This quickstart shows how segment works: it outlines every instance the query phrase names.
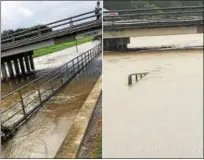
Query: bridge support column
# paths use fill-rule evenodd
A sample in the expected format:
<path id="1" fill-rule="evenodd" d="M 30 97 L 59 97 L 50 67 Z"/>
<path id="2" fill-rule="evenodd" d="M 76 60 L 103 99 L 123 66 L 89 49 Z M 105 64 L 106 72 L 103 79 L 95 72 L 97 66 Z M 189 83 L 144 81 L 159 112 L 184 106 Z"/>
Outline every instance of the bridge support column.
<path id="1" fill-rule="evenodd" d="M 23 57 L 21 57 L 23 56 L 19 57 L 20 66 L 21 70 L 21 74 L 24 75 L 25 75 L 26 71 L 25 73 L 25 69 L 23 61 Z"/>
<path id="2" fill-rule="evenodd" d="M 127 44 L 130 43 L 130 38 L 128 37 L 124 37 L 122 38 L 112 38 L 104 39 L 104 44 L 103 42 L 104 46 L 104 51 L 122 51 L 127 50 Z"/>
<path id="3" fill-rule="evenodd" d="M 30 54 L 29 53 L 29 58 L 31 70 L 34 71 L 35 70 L 34 63 L 32 55 L 34 53 Z"/>
<path id="4" fill-rule="evenodd" d="M 17 57 L 14 57 L 13 62 L 14 60 L 14 64 L 16 75 L 17 76 L 21 75 L 20 74 L 20 71 L 18 62 Z"/>
<path id="5" fill-rule="evenodd" d="M 5 62 L 3 60 L 1 63 L 1 68 L 2 76 L 2 80 L 4 80 L 8 79 L 8 75 L 6 69 Z"/>
<path id="6" fill-rule="evenodd" d="M 30 73 L 31 71 L 29 63 L 28 55 L 26 55 L 24 56 L 25 62 L 27 73 Z"/>
<path id="7" fill-rule="evenodd" d="M 9 78 L 11 78 L 21 76 L 26 76 L 26 74 L 30 74 L 35 71 L 34 62 L 32 55 L 33 55 L 33 51 L 29 51 L 31 52 L 20 53 L 16 55 L 8 56 L 10 57 L 5 57 L 1 59 L 1 74 L 2 80 L 9 80 Z"/>
<path id="8" fill-rule="evenodd" d="M 11 79 L 12 78 L 14 77 L 14 74 L 12 66 L 11 60 L 8 60 L 7 63 L 9 74 Z"/>

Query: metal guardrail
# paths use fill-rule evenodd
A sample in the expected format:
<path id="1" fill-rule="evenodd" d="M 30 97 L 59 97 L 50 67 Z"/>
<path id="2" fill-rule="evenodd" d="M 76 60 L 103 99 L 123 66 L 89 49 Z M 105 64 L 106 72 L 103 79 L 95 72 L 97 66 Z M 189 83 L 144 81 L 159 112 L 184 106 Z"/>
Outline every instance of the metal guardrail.
<path id="1" fill-rule="evenodd" d="M 159 19 L 164 18 L 176 18 L 174 19 L 182 18 L 195 17 L 202 17 L 203 15 L 203 10 L 199 10 L 195 11 L 190 11 L 176 12 L 172 12 L 156 13 L 147 13 L 131 14 L 124 14 L 116 16 L 113 16 L 105 17 L 104 20 L 105 21 L 127 20 L 138 19 L 138 20 L 140 19 L 144 19 L 161 18 Z"/>
<path id="2" fill-rule="evenodd" d="M 175 21 L 169 20 L 170 21 L 164 20 L 160 20 L 147 22 L 129 23 L 121 23 L 107 24 L 103 26 L 103 28 L 106 32 L 107 29 L 108 31 L 111 30 L 123 29 L 140 28 L 149 28 L 166 27 L 170 27 L 187 26 L 203 26 L 203 19 L 193 20 L 185 20 L 180 19 L 182 20 L 173 20 Z"/>
<path id="3" fill-rule="evenodd" d="M 144 72 L 142 73 L 137 73 L 129 74 L 128 77 L 128 85 L 132 85 L 132 82 L 134 76 L 135 78 L 136 83 L 137 82 L 149 73 L 150 72 Z"/>
<path id="4" fill-rule="evenodd" d="M 104 21 L 116 21 L 125 20 L 138 19 L 136 20 L 143 19 L 159 18 L 162 19 L 169 18 L 173 18 L 184 17 L 182 18 L 195 16 L 199 17 L 203 17 L 203 6 L 195 6 L 193 7 L 180 7 L 168 8 L 150 9 L 134 9 L 118 10 L 106 11 L 103 13 L 113 13 L 118 12 L 118 15 L 116 16 L 104 16 Z"/>
<path id="5" fill-rule="evenodd" d="M 53 95 L 64 85 L 68 82 L 72 80 L 84 67 L 98 55 L 101 53 L 101 43 L 94 48 L 87 51 L 68 62 L 54 70 L 41 76 L 33 81 L 6 95 L 1 98 L 1 103 L 5 109 L 1 110 L 1 129 L 2 133 L 1 138 L 5 139 L 14 133 L 17 128 L 23 123 L 29 119 L 43 104 L 45 102 Z"/>
<path id="6" fill-rule="evenodd" d="M 49 23 L 45 24 L 42 25 L 38 27 L 34 27 L 31 29 L 26 30 L 22 31 L 12 34 L 1 37 L 1 42 L 2 44 L 7 43 L 11 43 L 21 39 L 26 36 L 32 35 L 35 34 L 35 36 L 41 36 L 43 31 L 46 31 L 51 29 L 55 29 L 61 27 L 60 29 L 61 31 L 62 27 L 69 27 L 71 28 L 80 24 L 82 24 L 84 23 L 91 19 L 93 22 L 93 18 L 98 17 L 96 16 L 101 14 L 95 14 L 95 11 L 91 11 L 89 12 L 88 12 L 74 16 L 70 17 L 64 19 Z M 43 26 L 47 26 L 49 28 L 42 28 Z M 79 23 L 79 22 L 83 22 L 83 23 Z M 28 32 L 30 33 L 27 33 Z"/>
<path id="7" fill-rule="evenodd" d="M 147 8 L 141 9 L 129 9 L 117 10 L 105 11 L 102 13 L 110 13 L 114 12 L 123 13 L 131 13 L 129 12 L 136 13 L 154 13 L 160 11 L 164 12 L 169 11 L 179 11 L 194 10 L 198 9 L 203 10 L 204 8 L 204 6 L 186 6 L 184 7 L 175 7 L 159 8 L 155 8 L 145 9 Z"/>
<path id="8" fill-rule="evenodd" d="M 1 50 L 5 50 L 17 47 L 24 45 L 26 45 L 40 41 L 42 41 L 53 38 L 58 37 L 63 35 L 72 33 L 91 28 L 101 26 L 102 22 L 101 20 L 93 20 L 95 21 L 88 22 L 78 25 L 75 26 L 70 28 L 70 27 L 64 29 L 58 30 L 44 34 L 40 36 L 36 36 L 29 38 L 24 39 L 16 41 L 15 42 L 2 44 L 1 49 Z"/>

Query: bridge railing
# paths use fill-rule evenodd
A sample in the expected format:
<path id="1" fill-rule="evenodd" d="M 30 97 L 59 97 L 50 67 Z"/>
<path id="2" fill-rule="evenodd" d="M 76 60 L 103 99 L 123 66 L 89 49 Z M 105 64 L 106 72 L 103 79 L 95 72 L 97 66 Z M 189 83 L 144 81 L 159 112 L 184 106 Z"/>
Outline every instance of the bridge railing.
<path id="1" fill-rule="evenodd" d="M 26 30 L 12 34 L 1 37 L 1 43 L 10 43 L 14 42 L 18 40 L 24 39 L 30 37 L 37 36 L 41 36 L 43 33 L 44 35 L 52 31 L 54 31 L 69 27 L 71 28 L 77 26 L 77 25 L 92 21 L 95 21 L 97 15 L 100 15 L 100 12 L 99 14 L 95 14 L 95 11 L 91 11 L 89 12 L 88 12 L 74 16 L 63 19 L 53 22 L 49 23 L 34 27 L 31 29 Z"/>
<path id="2" fill-rule="evenodd" d="M 188 11 L 203 10 L 204 6 L 185 6 L 181 7 L 174 7 L 158 8 L 152 8 L 146 9 L 148 8 L 138 9 L 131 9 L 115 10 L 105 11 L 102 13 L 108 13 L 117 12 L 122 14 L 126 13 L 125 14 L 132 12 L 133 13 L 149 13 L 162 12 L 160 11 L 164 12 L 179 11 Z"/>
<path id="3" fill-rule="evenodd" d="M 5 129 L 10 134 L 24 122 L 34 114 L 43 104 L 45 102 L 54 94 L 65 84 L 73 79 L 82 69 L 98 55 L 101 53 L 101 43 L 95 47 L 87 51 L 68 62 L 57 68 L 45 74 L 29 83 L 10 93 L 2 97 L 1 100 L 2 109 L 1 114 L 1 128 L 4 132 Z"/>
<path id="4" fill-rule="evenodd" d="M 141 73 L 133 73 L 128 75 L 128 85 L 132 85 L 133 77 L 135 77 L 135 81 L 137 82 L 142 79 L 142 78 L 148 74 L 150 73 L 148 72 L 145 72 Z"/>
<path id="5" fill-rule="evenodd" d="M 199 18 L 203 17 L 203 11 L 201 10 L 197 10 L 199 11 L 194 11 L 172 12 L 156 13 L 148 13 L 132 14 L 125 14 L 113 17 L 109 16 L 111 17 L 105 17 L 104 20 L 107 21 L 115 21 L 131 19 L 136 19 L 138 20 L 143 19 L 141 20 L 149 19 L 147 20 L 160 19 L 170 18 L 177 19 L 181 18 L 183 19 L 192 17 L 190 18 L 197 18 L 195 17 Z"/>
<path id="6" fill-rule="evenodd" d="M 106 11 L 103 13 L 111 13 L 118 12 L 118 16 L 104 16 L 104 21 L 110 21 L 134 19 L 142 19 L 163 18 L 163 19 L 168 18 L 178 18 L 183 17 L 181 18 L 197 16 L 198 17 L 203 17 L 203 6 L 199 6 L 197 7 L 177 7 L 172 8 L 146 9 L 136 9 L 120 10 Z"/>

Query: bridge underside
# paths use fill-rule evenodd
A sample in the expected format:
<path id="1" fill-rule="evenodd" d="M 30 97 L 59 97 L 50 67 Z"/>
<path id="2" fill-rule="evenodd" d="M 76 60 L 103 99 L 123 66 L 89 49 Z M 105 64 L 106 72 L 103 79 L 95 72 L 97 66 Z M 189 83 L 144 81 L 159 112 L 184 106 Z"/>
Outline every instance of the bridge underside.
<path id="1" fill-rule="evenodd" d="M 101 30 L 102 29 L 93 29 L 92 31 L 88 31 L 80 33 L 78 33 L 68 34 L 57 37 L 54 38 L 41 41 L 37 41 L 37 42 L 24 45 L 15 47 L 5 50 L 1 51 L 2 55 L 1 57 L 5 57 L 12 56 L 18 54 L 25 53 L 23 52 L 28 52 L 41 48 L 48 47 L 54 45 L 63 43 L 75 40 L 76 39 L 84 38 L 84 37 L 97 35 L 102 33 Z"/>
<path id="2" fill-rule="evenodd" d="M 153 28 L 142 28 L 138 29 L 136 28 L 132 28 L 113 30 L 104 31 L 103 35 L 104 49 L 105 51 L 120 50 L 126 50 L 127 48 L 127 44 L 130 43 L 130 37 L 136 37 L 155 36 L 176 35 L 186 34 L 190 34 L 203 33 L 203 27 L 186 26 L 184 27 L 171 27 Z"/>
<path id="3" fill-rule="evenodd" d="M 136 37 L 153 36 L 158 36 L 171 35 L 188 34 L 203 33 L 203 27 L 195 27 L 188 26 L 184 27 L 171 27 L 153 28 L 139 28 L 141 29 L 134 28 L 120 29 L 116 30 L 106 31 L 103 33 L 103 37 L 106 38 L 113 38 L 130 37 Z M 170 31 L 172 32 L 169 32 Z"/>
<path id="4" fill-rule="evenodd" d="M 31 52 L 27 52 L 16 55 L 11 56 L 7 57 L 1 58 L 1 79 L 4 80 L 10 79 L 15 77 L 24 76 L 28 74 L 30 74 L 34 72 L 35 70 L 34 63 L 32 55 L 33 55 L 33 51 L 29 51 Z"/>
<path id="5" fill-rule="evenodd" d="M 67 42 L 90 36 L 93 36 L 102 34 L 102 33 L 101 29 L 93 29 L 90 31 L 82 32 L 70 34 L 65 35 L 42 41 L 38 41 L 38 42 L 20 46 L 19 47 L 15 47 L 7 50 L 3 50 L 1 53 L 1 68 L 2 66 L 1 73 L 1 78 L 2 80 L 6 80 L 20 76 L 24 76 L 24 75 L 32 73 L 35 69 L 32 54 L 33 56 L 33 51 L 37 49 L 46 47 Z"/>

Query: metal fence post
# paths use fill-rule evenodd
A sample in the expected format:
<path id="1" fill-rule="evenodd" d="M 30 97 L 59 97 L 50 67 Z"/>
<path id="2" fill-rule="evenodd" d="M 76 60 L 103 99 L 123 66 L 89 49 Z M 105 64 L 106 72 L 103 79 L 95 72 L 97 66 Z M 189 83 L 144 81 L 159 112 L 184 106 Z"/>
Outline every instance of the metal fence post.
<path id="1" fill-rule="evenodd" d="M 74 66 L 74 60 L 72 60 L 72 65 L 73 71 L 72 69 L 74 75 L 75 67 L 74 69 L 75 64 Z"/>
<path id="2" fill-rule="evenodd" d="M 19 91 L 20 98 L 21 100 L 22 108 L 24 116 L 25 120 L 27 116 L 25 109 L 25 106 L 23 100 L 22 94 L 20 90 Z"/>
<path id="3" fill-rule="evenodd" d="M 136 73 L 135 76 L 135 80 L 138 81 L 138 78 Z"/>
<path id="4" fill-rule="evenodd" d="M 38 87 L 37 91 L 38 89 L 39 101 L 40 99 L 40 104 L 42 104 L 42 102 L 40 90 L 40 84 L 38 79 L 37 83 Z"/>
<path id="5" fill-rule="evenodd" d="M 41 97 L 40 88 L 36 89 L 38 90 L 38 92 L 40 103 L 42 106 L 42 101 Z"/>
<path id="6" fill-rule="evenodd" d="M 54 90 L 53 91 L 52 81 L 50 81 L 52 94 L 53 94 Z"/>
<path id="7" fill-rule="evenodd" d="M 128 85 L 131 85 L 132 83 L 132 76 L 130 74 L 128 77 Z"/>
<path id="8" fill-rule="evenodd" d="M 61 87 L 63 84 L 63 78 L 62 76 L 60 82 L 61 80 Z"/>
<path id="9" fill-rule="evenodd" d="M 66 63 L 67 75 L 69 81 L 69 74 L 68 63 Z"/>

